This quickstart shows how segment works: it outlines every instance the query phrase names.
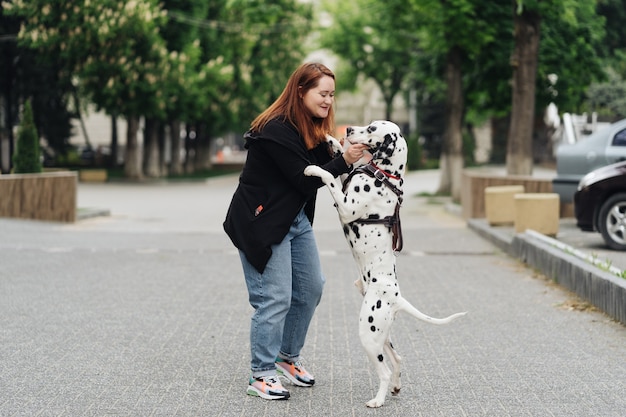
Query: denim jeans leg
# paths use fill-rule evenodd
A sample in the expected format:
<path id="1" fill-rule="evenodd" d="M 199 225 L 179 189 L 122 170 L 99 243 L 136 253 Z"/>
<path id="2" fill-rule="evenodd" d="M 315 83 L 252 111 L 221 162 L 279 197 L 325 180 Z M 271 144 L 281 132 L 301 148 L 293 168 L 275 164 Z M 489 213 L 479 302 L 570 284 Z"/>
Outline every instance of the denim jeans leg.
<path id="1" fill-rule="evenodd" d="M 285 321 L 282 343 L 280 352 L 280 356 L 286 359 L 297 360 L 304 345 L 309 326 L 317 306 L 321 299 L 325 279 L 322 273 L 317 246 L 311 225 L 305 214 L 301 212 L 290 231 L 291 241 L 292 288 L 291 299 L 291 305 Z"/>
<path id="2" fill-rule="evenodd" d="M 259 273 L 247 260 L 244 254 L 240 251 L 240 256 L 243 268 L 251 306 L 255 309 L 251 319 L 250 336 L 251 362 L 251 370 L 254 377 L 266 376 L 275 374 L 275 360 L 280 349 L 286 315 L 289 310 L 291 297 L 291 260 L 289 239 L 285 238 L 280 244 L 272 246 L 273 253 L 263 273 Z"/>

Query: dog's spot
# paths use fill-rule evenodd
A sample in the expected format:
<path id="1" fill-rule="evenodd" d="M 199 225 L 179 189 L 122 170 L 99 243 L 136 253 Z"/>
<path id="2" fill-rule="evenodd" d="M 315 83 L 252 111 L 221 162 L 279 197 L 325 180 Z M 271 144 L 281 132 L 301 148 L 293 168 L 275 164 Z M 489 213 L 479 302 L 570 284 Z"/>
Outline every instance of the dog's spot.
<path id="1" fill-rule="evenodd" d="M 371 323 L 373 323 L 374 320 L 373 316 L 369 316 L 368 318 L 368 322 Z"/>
<path id="2" fill-rule="evenodd" d="M 371 326 L 370 329 L 372 332 L 376 332 L 376 327 L 375 326 Z"/>
<path id="3" fill-rule="evenodd" d="M 372 284 L 373 283 L 377 282 L 377 278 L 372 278 L 371 282 L 372 280 Z"/>
<path id="4" fill-rule="evenodd" d="M 376 308 L 379 309 L 382 307 L 382 301 L 379 299 L 376 304 Z"/>
<path id="5" fill-rule="evenodd" d="M 379 362 L 383 362 L 383 355 L 381 354 L 379 354 L 378 357 Z"/>
<path id="6" fill-rule="evenodd" d="M 355 188 L 353 188 L 355 192 L 358 192 L 356 193 L 360 192 L 360 188 L 357 184 L 356 186 L 353 187 Z"/>
<path id="7" fill-rule="evenodd" d="M 364 186 L 364 190 L 365 192 L 369 192 L 370 191 L 370 187 L 369 184 L 367 184 Z"/>

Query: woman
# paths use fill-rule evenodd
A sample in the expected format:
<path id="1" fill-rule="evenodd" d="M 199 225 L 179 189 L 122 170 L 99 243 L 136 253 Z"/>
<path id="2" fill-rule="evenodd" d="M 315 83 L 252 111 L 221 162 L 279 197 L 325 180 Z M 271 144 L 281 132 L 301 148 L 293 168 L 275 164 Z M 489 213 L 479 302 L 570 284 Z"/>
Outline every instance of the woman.
<path id="1" fill-rule="evenodd" d="M 249 302 L 255 310 L 251 320 L 250 336 L 251 352 L 251 374 L 247 394 L 267 399 L 288 399 L 290 394 L 282 385 L 276 374 L 283 375 L 295 385 L 309 387 L 315 383 L 314 377 L 301 365 L 300 355 L 313 314 L 321 298 L 324 280 L 312 227 L 317 189 L 324 185 L 318 177 L 306 177 L 302 172 L 310 164 L 320 165 L 335 176 L 348 172 L 352 164 L 361 158 L 366 145 L 350 145 L 342 157 L 332 158 L 325 136 L 333 133 L 335 81 L 334 73 L 322 64 L 307 63 L 302 65 L 292 74 L 279 98 L 254 120 L 249 131 L 244 135 L 247 158 L 224 222 L 224 229 L 234 244 L 238 248 L 249 295 Z"/>

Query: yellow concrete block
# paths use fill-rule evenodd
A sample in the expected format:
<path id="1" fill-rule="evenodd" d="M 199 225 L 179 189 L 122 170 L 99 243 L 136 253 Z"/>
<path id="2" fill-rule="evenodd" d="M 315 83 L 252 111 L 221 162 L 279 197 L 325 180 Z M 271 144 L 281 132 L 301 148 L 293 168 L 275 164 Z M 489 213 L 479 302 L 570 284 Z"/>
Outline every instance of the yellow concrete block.
<path id="1" fill-rule="evenodd" d="M 560 209 L 560 204 L 559 195 L 555 193 L 527 193 L 515 195 L 515 230 L 518 234 L 528 229 L 531 229 L 542 234 L 553 237 L 557 235 L 559 227 Z"/>
<path id="2" fill-rule="evenodd" d="M 484 192 L 485 196 L 485 213 L 487 221 L 491 225 L 513 225 L 515 218 L 515 212 L 514 195 L 524 193 L 525 189 L 524 185 L 505 185 L 503 186 L 492 186 L 486 187 Z"/>
<path id="3" fill-rule="evenodd" d="M 107 171 L 104 169 L 89 169 L 87 170 L 79 170 L 79 182 L 107 182 Z"/>

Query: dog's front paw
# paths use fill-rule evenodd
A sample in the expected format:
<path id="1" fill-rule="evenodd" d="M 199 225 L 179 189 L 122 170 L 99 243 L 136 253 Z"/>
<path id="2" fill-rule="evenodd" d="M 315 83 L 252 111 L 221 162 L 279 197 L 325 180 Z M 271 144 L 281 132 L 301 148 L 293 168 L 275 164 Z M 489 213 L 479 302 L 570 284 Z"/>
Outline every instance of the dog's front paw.
<path id="1" fill-rule="evenodd" d="M 328 185 L 332 183 L 334 178 L 329 172 L 320 167 L 316 165 L 309 165 L 304 169 L 303 173 L 307 176 L 316 176 L 320 178 L 324 183 Z"/>
<path id="2" fill-rule="evenodd" d="M 304 175 L 309 176 L 313 176 L 322 177 L 322 175 L 323 169 L 316 165 L 309 165 L 303 170 Z"/>

